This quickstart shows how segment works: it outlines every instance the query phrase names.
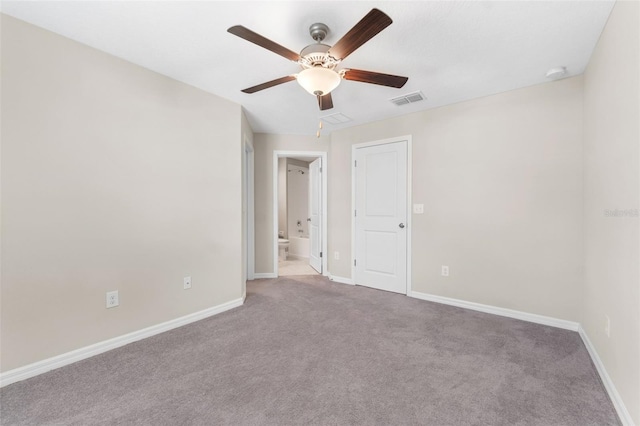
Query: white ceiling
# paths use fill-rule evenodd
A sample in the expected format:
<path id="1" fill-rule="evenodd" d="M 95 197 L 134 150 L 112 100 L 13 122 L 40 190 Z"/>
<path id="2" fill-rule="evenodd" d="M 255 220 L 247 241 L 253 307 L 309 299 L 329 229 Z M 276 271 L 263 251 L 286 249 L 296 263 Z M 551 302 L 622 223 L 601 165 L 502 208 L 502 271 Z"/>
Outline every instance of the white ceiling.
<path id="1" fill-rule="evenodd" d="M 383 1 L 243 1 L 2 1 L 2 12 L 60 34 L 243 105 L 255 132 L 315 135 L 320 116 L 339 113 L 349 116 L 353 121 L 337 125 L 324 124 L 325 135 L 333 130 L 546 82 L 545 74 L 551 67 L 566 66 L 570 76 L 582 74 L 613 6 L 614 1 Z M 239 90 L 267 81 L 298 72 L 300 68 L 286 59 L 226 32 L 233 25 L 240 24 L 296 52 L 312 42 L 307 27 L 316 22 L 324 22 L 331 30 L 324 42 L 332 45 L 375 6 L 393 18 L 394 23 L 344 60 L 343 67 L 408 76 L 410 80 L 401 90 L 345 80 L 333 93 L 334 108 L 321 113 L 313 96 L 307 93 L 294 81 L 253 94 L 244 94 Z M 400 107 L 391 104 L 388 99 L 419 90 L 423 92 L 428 100 Z"/>

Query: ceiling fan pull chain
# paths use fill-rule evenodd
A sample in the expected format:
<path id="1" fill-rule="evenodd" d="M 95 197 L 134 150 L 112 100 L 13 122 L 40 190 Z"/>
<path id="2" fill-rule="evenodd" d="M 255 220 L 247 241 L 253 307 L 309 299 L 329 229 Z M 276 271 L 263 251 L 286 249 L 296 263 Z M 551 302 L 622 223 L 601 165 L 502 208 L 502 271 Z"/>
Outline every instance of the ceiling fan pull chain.
<path id="1" fill-rule="evenodd" d="M 320 116 L 320 113 L 318 113 L 319 122 L 318 127 L 316 134 L 316 137 L 319 138 L 321 134 L 322 126 L 323 128 L 322 121 L 322 120 Z M 320 110 L 322 110 L 322 96 L 318 95 L 317 96 L 320 107 Z"/>

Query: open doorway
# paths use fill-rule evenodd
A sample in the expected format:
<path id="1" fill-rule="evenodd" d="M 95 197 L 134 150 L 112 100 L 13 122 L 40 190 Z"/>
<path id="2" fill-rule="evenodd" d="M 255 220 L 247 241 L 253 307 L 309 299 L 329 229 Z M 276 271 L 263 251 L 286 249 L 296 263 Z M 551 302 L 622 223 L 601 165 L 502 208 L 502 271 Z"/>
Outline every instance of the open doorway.
<path id="1" fill-rule="evenodd" d="M 243 253 L 242 260 L 243 264 L 242 273 L 242 289 L 243 299 L 246 295 L 246 280 L 254 280 L 255 270 L 255 242 L 254 209 L 254 149 L 251 139 L 245 136 L 244 140 L 243 155 L 242 201 L 243 239 Z"/>
<path id="2" fill-rule="evenodd" d="M 326 256 L 326 201 L 327 187 L 326 170 L 326 152 L 294 152 L 274 151 L 274 158 L 274 244 L 274 270 L 277 275 L 297 275 L 326 274 L 327 267 Z"/>

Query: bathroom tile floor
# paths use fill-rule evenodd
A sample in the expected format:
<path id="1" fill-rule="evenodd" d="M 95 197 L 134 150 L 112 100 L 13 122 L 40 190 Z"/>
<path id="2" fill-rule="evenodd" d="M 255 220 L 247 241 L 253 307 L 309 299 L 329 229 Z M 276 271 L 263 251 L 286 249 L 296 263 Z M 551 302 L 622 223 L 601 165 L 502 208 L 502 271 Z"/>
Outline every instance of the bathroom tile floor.
<path id="1" fill-rule="evenodd" d="M 278 276 L 303 275 L 318 275 L 318 272 L 313 269 L 309 264 L 308 259 L 300 260 L 291 258 L 285 261 L 278 261 Z"/>

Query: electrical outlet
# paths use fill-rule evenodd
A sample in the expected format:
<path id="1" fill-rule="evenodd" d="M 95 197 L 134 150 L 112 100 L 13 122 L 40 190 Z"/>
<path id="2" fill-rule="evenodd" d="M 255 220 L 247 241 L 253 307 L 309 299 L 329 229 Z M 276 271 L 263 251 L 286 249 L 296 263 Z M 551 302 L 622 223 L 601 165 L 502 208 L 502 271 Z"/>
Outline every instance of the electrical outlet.
<path id="1" fill-rule="evenodd" d="M 449 276 L 449 267 L 444 265 L 442 265 L 441 268 L 441 275 L 446 277 Z"/>
<path id="2" fill-rule="evenodd" d="M 423 214 L 424 212 L 424 204 L 414 204 L 413 207 L 413 213 L 416 214 Z"/>
<path id="3" fill-rule="evenodd" d="M 106 308 L 113 308 L 119 306 L 119 295 L 117 290 L 115 291 L 107 292 L 106 295 Z"/>
<path id="4" fill-rule="evenodd" d="M 610 337 L 610 319 L 608 315 L 605 315 L 605 326 L 604 331 L 607 337 Z"/>
<path id="5" fill-rule="evenodd" d="M 189 275 L 188 277 L 184 277 L 183 282 L 183 287 L 185 290 L 190 289 L 191 289 L 192 284 L 191 283 L 191 278 Z"/>
<path id="6" fill-rule="evenodd" d="M 340 258 L 339 252 L 337 251 L 335 251 L 334 254 L 334 260 L 339 260 Z"/>

